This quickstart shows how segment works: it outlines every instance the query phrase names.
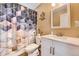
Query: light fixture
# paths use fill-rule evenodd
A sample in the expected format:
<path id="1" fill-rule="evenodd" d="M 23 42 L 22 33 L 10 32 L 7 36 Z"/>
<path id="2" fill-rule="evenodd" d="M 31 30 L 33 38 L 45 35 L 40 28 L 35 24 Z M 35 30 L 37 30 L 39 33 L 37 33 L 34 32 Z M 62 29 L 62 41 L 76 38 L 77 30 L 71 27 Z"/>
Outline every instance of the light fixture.
<path id="1" fill-rule="evenodd" d="M 56 4 L 54 3 L 52 3 L 53 8 Z"/>

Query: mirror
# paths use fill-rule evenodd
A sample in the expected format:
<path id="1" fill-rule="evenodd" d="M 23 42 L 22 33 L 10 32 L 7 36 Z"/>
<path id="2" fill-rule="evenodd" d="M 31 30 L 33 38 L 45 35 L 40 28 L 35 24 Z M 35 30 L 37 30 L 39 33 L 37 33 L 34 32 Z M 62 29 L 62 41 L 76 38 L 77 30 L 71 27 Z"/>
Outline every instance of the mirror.
<path id="1" fill-rule="evenodd" d="M 65 4 L 61 6 L 54 7 L 51 14 L 51 27 L 54 28 L 66 28 L 70 27 L 70 9 L 69 4 Z"/>

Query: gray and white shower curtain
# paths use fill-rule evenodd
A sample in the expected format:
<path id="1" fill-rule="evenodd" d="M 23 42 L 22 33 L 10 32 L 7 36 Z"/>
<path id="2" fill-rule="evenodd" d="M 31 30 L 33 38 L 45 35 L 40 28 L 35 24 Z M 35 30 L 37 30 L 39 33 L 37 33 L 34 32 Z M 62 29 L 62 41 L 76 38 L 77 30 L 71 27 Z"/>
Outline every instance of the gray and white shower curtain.
<path id="1" fill-rule="evenodd" d="M 1 4 L 0 2 L 0 55 L 6 55 L 12 52 L 17 50 L 17 51 L 22 48 L 27 46 L 27 45 L 36 42 L 34 41 L 36 32 L 37 16 L 37 12 L 21 5 L 16 3 L 3 3 Z"/>

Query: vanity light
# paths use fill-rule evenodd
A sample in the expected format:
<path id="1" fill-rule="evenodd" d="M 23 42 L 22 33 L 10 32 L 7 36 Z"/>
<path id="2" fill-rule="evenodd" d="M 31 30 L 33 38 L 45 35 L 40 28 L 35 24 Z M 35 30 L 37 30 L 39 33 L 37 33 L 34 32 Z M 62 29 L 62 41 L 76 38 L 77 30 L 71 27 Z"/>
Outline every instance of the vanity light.
<path id="1" fill-rule="evenodd" d="M 53 8 L 56 4 L 54 3 L 52 3 Z"/>

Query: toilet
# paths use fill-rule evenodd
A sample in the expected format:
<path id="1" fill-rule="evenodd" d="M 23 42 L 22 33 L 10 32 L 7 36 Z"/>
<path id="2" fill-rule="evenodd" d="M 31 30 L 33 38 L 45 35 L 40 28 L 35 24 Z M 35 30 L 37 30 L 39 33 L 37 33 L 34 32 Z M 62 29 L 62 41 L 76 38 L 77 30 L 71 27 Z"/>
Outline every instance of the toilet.
<path id="1" fill-rule="evenodd" d="M 39 54 L 39 49 L 38 51 L 39 45 L 37 44 L 33 43 L 29 45 L 25 48 L 25 52 L 29 55 L 27 56 L 38 56 Z"/>

